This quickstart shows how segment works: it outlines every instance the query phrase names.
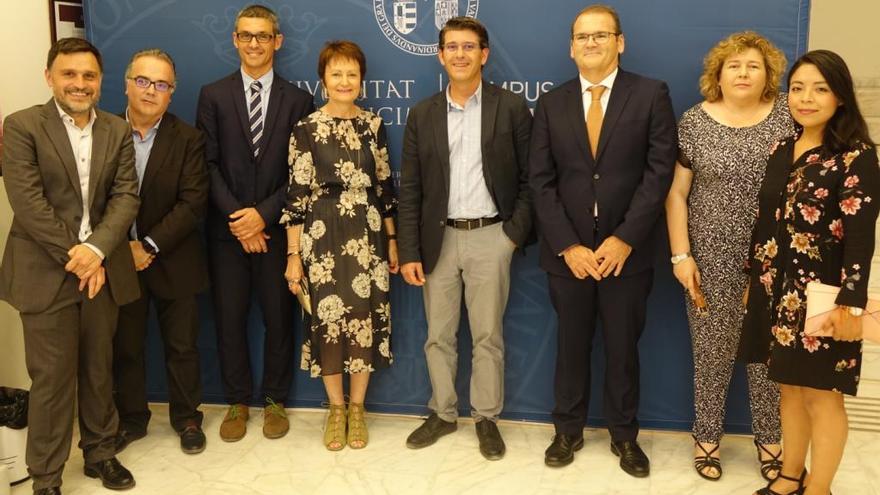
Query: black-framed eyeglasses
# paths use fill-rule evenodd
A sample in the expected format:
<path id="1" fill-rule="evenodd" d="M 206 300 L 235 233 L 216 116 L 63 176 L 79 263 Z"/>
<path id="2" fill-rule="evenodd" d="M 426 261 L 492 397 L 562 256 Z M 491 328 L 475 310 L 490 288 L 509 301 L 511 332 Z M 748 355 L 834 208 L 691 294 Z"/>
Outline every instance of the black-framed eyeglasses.
<path id="1" fill-rule="evenodd" d="M 145 77 L 141 76 L 137 76 L 135 77 L 129 77 L 128 79 L 133 81 L 137 87 L 142 89 L 146 89 L 153 85 L 156 91 L 161 92 L 166 92 L 171 91 L 175 88 L 174 84 L 161 80 L 157 81 L 153 81 Z"/>
<path id="2" fill-rule="evenodd" d="M 460 48 L 466 53 L 471 53 L 480 48 L 479 43 L 467 42 L 459 44 L 457 43 L 445 43 L 443 46 L 443 50 L 448 52 L 453 53 L 457 52 Z"/>
<path id="3" fill-rule="evenodd" d="M 235 35 L 238 40 L 244 43 L 249 43 L 255 38 L 259 43 L 264 44 L 271 42 L 277 35 L 269 33 L 253 33 L 245 31 L 243 32 L 236 32 Z"/>
<path id="4" fill-rule="evenodd" d="M 580 33 L 574 34 L 572 38 L 575 43 L 580 44 L 586 44 L 591 39 L 598 44 L 606 44 L 610 40 L 612 36 L 617 36 L 621 33 L 600 31 L 599 32 L 589 33 Z"/>

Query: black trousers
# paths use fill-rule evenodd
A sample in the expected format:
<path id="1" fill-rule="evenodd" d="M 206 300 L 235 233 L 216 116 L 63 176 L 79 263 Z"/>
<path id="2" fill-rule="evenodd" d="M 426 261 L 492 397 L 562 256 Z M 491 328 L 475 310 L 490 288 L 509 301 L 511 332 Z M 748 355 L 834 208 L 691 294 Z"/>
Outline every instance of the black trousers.
<path id="1" fill-rule="evenodd" d="M 268 253 L 246 254 L 237 240 L 212 240 L 209 250 L 209 257 L 219 356 L 226 399 L 229 404 L 241 403 L 250 404 L 254 397 L 254 378 L 248 350 L 247 325 L 253 293 L 257 296 L 265 329 L 261 399 L 269 398 L 276 402 L 285 403 L 293 380 L 293 315 L 295 300 L 289 291 L 284 276 L 286 265 L 286 238 L 282 230 L 276 229 L 270 235 Z"/>
<path id="2" fill-rule="evenodd" d="M 113 371 L 114 375 L 114 399 L 119 414 L 120 428 L 133 432 L 145 432 L 151 416 L 147 403 L 146 382 L 145 343 L 150 303 L 156 307 L 163 344 L 169 398 L 171 426 L 178 432 L 182 431 L 190 420 L 201 426 L 203 414 L 197 409 L 201 402 L 200 364 L 197 343 L 199 331 L 198 304 L 195 295 L 174 299 L 163 299 L 152 294 L 141 278 L 141 298 L 129 304 L 120 307 L 117 330 L 114 339 Z"/>
<path id="3" fill-rule="evenodd" d="M 653 269 L 623 277 L 610 277 L 597 282 L 591 278 L 583 280 L 549 274 L 549 286 L 551 299 L 558 316 L 558 343 L 555 376 L 555 407 L 552 414 L 557 433 L 581 436 L 587 417 L 590 394 L 591 365 L 590 360 L 597 319 L 601 322 L 606 362 L 604 386 L 603 411 L 613 441 L 635 440 L 638 434 L 639 372 L 638 341 L 644 329 L 647 299 L 653 280 Z"/>

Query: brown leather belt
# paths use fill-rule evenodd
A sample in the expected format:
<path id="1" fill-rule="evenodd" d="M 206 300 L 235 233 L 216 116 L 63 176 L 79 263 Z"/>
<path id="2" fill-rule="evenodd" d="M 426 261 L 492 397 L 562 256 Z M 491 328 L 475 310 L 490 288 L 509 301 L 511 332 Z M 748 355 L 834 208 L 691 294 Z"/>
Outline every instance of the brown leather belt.
<path id="1" fill-rule="evenodd" d="M 493 216 L 495 217 L 471 219 L 446 219 L 446 225 L 461 230 L 473 230 L 494 224 L 500 222 L 501 220 L 500 216 Z"/>

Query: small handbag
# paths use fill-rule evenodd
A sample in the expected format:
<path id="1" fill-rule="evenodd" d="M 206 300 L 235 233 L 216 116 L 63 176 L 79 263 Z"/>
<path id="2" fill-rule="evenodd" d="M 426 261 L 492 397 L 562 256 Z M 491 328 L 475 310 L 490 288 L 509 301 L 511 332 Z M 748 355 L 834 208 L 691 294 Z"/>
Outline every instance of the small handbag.
<path id="1" fill-rule="evenodd" d="M 806 288 L 806 317 L 804 327 L 804 332 L 807 336 L 822 337 L 829 337 L 833 335 L 833 330 L 829 328 L 823 329 L 832 311 L 838 307 L 835 301 L 840 289 L 839 287 L 809 281 Z M 880 342 L 880 294 L 869 293 L 867 306 L 861 317 L 862 321 L 863 339 L 874 342 Z"/>
<path id="2" fill-rule="evenodd" d="M 308 286 L 304 277 L 299 280 L 298 284 L 300 289 L 296 296 L 299 303 L 303 311 L 310 315 L 312 314 L 311 301 L 311 297 L 309 291 Z"/>

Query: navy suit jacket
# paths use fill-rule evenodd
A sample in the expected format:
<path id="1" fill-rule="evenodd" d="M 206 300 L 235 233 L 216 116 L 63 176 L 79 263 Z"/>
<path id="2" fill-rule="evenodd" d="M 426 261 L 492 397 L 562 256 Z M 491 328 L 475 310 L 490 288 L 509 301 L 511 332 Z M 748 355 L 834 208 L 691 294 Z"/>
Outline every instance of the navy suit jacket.
<path id="1" fill-rule="evenodd" d="M 197 127 L 205 133 L 205 158 L 210 177 L 210 207 L 208 212 L 207 233 L 210 238 L 230 240 L 235 239 L 228 229 L 229 215 L 240 208 L 255 207 L 267 225 L 266 230 L 281 230 L 278 222 L 285 202 L 288 182 L 288 144 L 294 124 L 315 110 L 311 95 L 290 83 L 276 72 L 272 84 L 258 158 L 254 159 L 250 135 L 246 98 L 240 69 L 231 74 L 202 88 L 199 97 L 197 113 Z"/>
<path id="2" fill-rule="evenodd" d="M 595 250 L 607 236 L 615 235 L 633 248 L 620 276 L 636 273 L 651 267 L 657 249 L 663 249 L 659 240 L 661 214 L 672 179 L 677 150 L 676 124 L 667 86 L 664 82 L 650 79 L 619 70 L 612 89 L 601 130 L 596 159 L 590 154 L 579 77 L 567 82 L 542 96 L 538 102 L 534 117 L 529 155 L 530 179 L 538 222 L 540 242 L 540 265 L 551 274 L 574 277 L 560 253 L 571 245 L 581 244 Z M 598 230 L 593 215 L 594 203 L 598 203 Z"/>

